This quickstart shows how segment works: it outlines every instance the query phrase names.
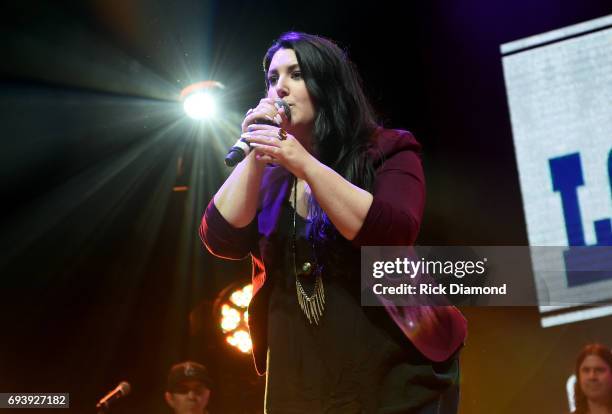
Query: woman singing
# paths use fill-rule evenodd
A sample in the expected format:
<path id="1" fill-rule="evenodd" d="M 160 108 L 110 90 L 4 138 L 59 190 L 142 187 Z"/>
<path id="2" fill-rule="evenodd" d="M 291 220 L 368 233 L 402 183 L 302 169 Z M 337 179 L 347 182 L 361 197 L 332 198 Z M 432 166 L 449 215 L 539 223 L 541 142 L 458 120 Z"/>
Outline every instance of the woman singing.
<path id="1" fill-rule="evenodd" d="M 259 374 L 267 374 L 265 405 L 266 413 L 456 413 L 458 397 L 458 353 L 466 334 L 466 321 L 454 307 L 361 307 L 360 302 L 360 246 L 412 245 L 417 237 L 424 207 L 425 185 L 419 154 L 420 145 L 409 132 L 378 127 L 371 107 L 364 94 L 357 72 L 342 50 L 326 38 L 292 31 L 279 37 L 264 57 L 267 95 L 256 108 L 249 110 L 242 124 L 243 136 L 254 149 L 234 170 L 207 206 L 200 229 L 201 238 L 211 253 L 230 260 L 252 255 L 254 296 L 249 307 L 249 322 L 256 368 Z M 275 102 L 281 98 L 288 106 L 288 112 Z M 261 120 L 275 121 L 275 126 L 262 124 Z"/>

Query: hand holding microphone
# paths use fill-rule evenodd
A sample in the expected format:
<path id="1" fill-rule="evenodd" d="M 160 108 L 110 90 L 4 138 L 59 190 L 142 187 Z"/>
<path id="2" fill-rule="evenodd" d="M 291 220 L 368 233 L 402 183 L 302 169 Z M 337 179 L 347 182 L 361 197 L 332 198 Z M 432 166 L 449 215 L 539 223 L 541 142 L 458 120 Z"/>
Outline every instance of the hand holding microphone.
<path id="1" fill-rule="evenodd" d="M 291 121 L 290 107 L 286 102 L 280 99 L 273 100 L 269 98 L 260 99 L 259 105 L 254 109 L 250 109 L 247 113 L 242 125 L 242 132 L 246 132 L 249 126 L 253 124 L 262 124 L 274 126 L 280 126 L 283 121 L 283 114 L 286 121 Z M 225 159 L 225 164 L 230 167 L 234 166 L 244 159 L 248 155 L 251 150 L 249 143 L 245 139 L 240 138 L 229 151 Z"/>

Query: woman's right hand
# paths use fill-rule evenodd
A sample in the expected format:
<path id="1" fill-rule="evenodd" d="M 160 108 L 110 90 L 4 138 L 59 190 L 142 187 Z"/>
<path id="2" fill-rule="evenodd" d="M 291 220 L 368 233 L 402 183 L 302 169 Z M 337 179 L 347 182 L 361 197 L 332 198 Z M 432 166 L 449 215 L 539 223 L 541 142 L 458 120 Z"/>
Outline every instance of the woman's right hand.
<path id="1" fill-rule="evenodd" d="M 265 119 L 269 120 L 277 125 L 281 124 L 283 120 L 275 103 L 274 99 L 266 98 L 262 98 L 257 107 L 249 110 L 246 115 L 242 123 L 242 131 L 243 133 L 247 132 L 249 125 L 256 124 L 258 120 Z"/>
<path id="2" fill-rule="evenodd" d="M 221 214 L 233 227 L 241 228 L 249 224 L 255 217 L 259 201 L 259 194 L 265 163 L 257 158 L 255 151 L 251 151 L 243 161 L 237 164 L 229 176 L 214 196 L 214 203 Z M 274 117 L 280 117 L 272 99 L 263 98 L 255 109 L 249 109 L 242 123 L 243 133 L 247 132 L 250 125 L 255 124 L 263 119 L 274 121 Z"/>

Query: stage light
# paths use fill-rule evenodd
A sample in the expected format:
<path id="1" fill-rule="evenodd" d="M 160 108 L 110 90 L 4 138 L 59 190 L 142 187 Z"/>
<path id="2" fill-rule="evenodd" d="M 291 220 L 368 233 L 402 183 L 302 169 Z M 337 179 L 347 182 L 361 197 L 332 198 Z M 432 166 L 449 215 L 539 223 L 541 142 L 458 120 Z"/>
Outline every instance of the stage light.
<path id="1" fill-rule="evenodd" d="M 252 348 L 252 344 L 250 336 L 248 332 L 244 330 L 238 330 L 231 335 L 226 338 L 226 341 L 231 345 L 237 348 L 244 353 L 249 353 Z"/>
<path id="2" fill-rule="evenodd" d="M 198 120 L 211 119 L 217 112 L 217 106 L 216 97 L 219 90 L 224 89 L 224 85 L 216 81 L 209 80 L 196 83 L 184 88 L 181 92 L 180 97 L 183 101 L 183 107 L 187 115 L 192 118 Z"/>
<path id="3" fill-rule="evenodd" d="M 219 326 L 225 338 L 226 343 L 242 353 L 249 353 L 252 348 L 252 344 L 248 329 L 248 305 L 252 297 L 252 293 L 253 289 L 251 284 L 243 285 L 238 285 L 234 284 L 225 289 L 219 296 L 214 307 L 215 316 L 219 318 Z"/>
<path id="4" fill-rule="evenodd" d="M 244 287 L 243 289 L 239 290 L 233 292 L 230 297 L 230 301 L 239 307 L 246 308 L 248 305 L 252 297 L 252 285 L 250 284 Z"/>
<path id="5" fill-rule="evenodd" d="M 199 120 L 209 118 L 215 115 L 216 109 L 216 105 L 214 99 L 210 94 L 204 93 L 194 93 L 186 98 L 183 105 L 185 111 L 191 118 Z"/>

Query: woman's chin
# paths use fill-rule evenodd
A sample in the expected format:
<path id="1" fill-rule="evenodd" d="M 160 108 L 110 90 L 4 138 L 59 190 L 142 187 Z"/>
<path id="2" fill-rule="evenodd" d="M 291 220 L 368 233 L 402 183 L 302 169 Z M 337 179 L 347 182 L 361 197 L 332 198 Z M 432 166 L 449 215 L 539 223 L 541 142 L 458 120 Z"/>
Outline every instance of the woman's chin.
<path id="1" fill-rule="evenodd" d="M 299 118 L 297 119 L 292 119 L 286 129 L 290 133 L 295 136 L 302 135 L 309 135 L 312 131 L 314 124 L 312 123 L 305 123 L 301 122 Z"/>

